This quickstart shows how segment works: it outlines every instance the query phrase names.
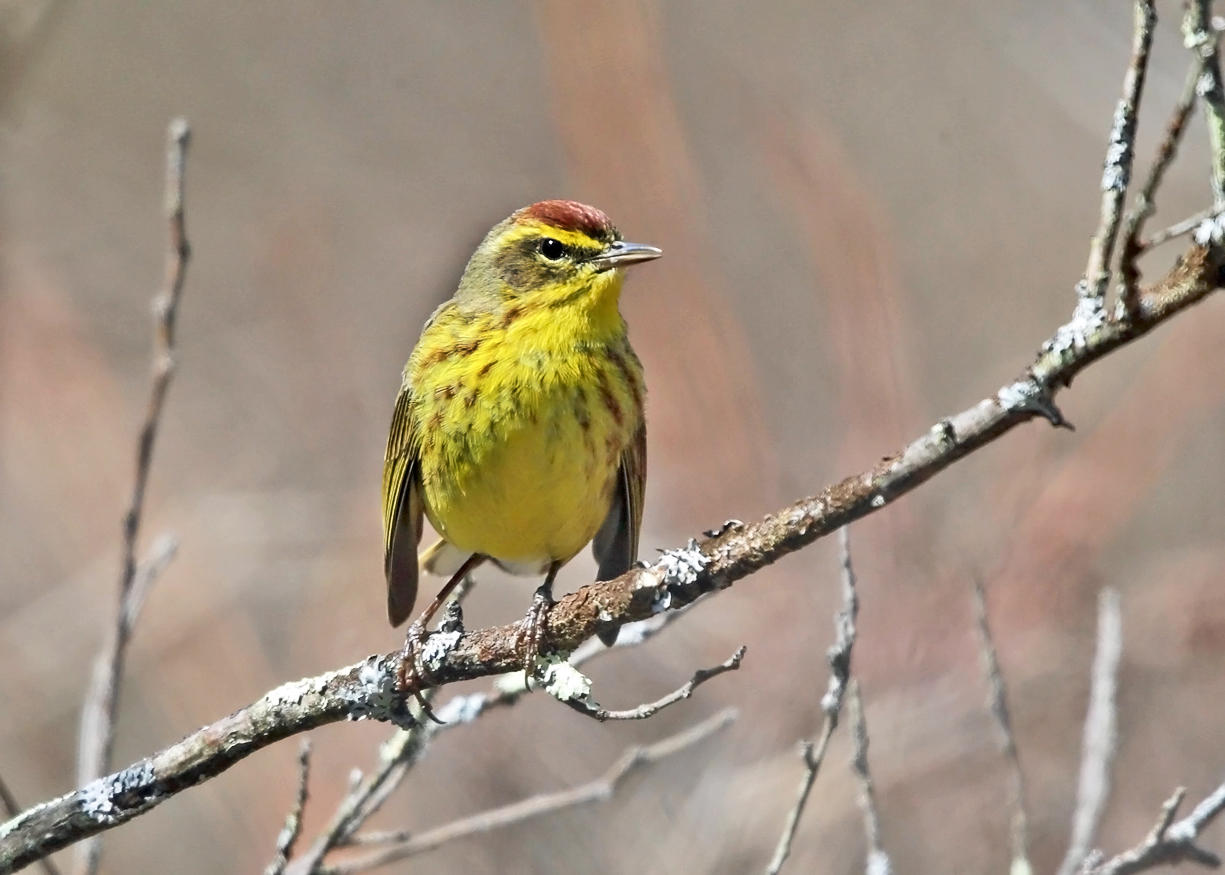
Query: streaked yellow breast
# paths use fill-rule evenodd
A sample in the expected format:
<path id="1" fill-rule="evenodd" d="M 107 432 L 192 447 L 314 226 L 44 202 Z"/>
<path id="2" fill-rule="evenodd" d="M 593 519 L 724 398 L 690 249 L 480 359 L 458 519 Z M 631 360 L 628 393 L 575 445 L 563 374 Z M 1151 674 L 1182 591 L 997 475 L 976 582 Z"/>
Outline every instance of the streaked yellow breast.
<path id="1" fill-rule="evenodd" d="M 455 309 L 443 310 L 427 328 L 408 366 L 426 512 L 431 524 L 454 546 L 518 565 L 539 565 L 570 559 L 590 541 L 607 515 L 620 459 L 642 421 L 642 367 L 630 347 L 614 296 L 609 307 L 525 307 L 510 303 L 494 314 L 464 314 Z"/>

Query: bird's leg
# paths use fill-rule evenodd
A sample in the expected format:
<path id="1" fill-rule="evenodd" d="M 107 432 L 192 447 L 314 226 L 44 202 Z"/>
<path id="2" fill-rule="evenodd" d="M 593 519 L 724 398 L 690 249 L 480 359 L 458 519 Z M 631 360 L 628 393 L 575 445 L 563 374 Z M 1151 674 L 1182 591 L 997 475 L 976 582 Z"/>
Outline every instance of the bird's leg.
<path id="1" fill-rule="evenodd" d="M 525 618 L 526 626 L 521 639 L 523 654 L 525 678 L 525 687 L 529 682 L 534 672 L 540 644 L 547 623 L 548 615 L 555 603 L 552 594 L 553 583 L 562 563 L 554 561 L 549 567 L 545 579 L 535 592 L 532 605 Z"/>
<path id="2" fill-rule="evenodd" d="M 426 609 L 413 622 L 407 631 L 398 673 L 398 681 L 402 690 L 411 685 L 413 695 L 426 716 L 437 723 L 441 723 L 423 696 L 420 687 L 429 681 L 428 675 L 418 658 L 428 638 L 427 625 L 459 583 L 485 559 L 483 555 L 473 553 L 461 566 L 449 580 Z"/>

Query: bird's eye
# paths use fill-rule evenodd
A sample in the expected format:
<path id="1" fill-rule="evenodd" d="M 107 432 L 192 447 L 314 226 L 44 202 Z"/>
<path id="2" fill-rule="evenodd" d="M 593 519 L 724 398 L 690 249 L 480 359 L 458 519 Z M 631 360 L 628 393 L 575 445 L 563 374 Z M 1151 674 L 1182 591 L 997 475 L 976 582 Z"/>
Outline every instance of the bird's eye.
<path id="1" fill-rule="evenodd" d="M 539 248 L 540 252 L 546 259 L 554 261 L 561 260 L 567 253 L 567 247 L 559 241 L 553 238 L 544 238 L 540 243 Z"/>

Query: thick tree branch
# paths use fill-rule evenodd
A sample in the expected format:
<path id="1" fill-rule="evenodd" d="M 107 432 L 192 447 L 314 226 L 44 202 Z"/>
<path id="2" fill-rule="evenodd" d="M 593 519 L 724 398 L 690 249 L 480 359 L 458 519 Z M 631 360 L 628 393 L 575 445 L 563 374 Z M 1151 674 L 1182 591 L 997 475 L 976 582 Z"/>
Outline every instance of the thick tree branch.
<path id="1" fill-rule="evenodd" d="M 1219 225 L 1207 222 L 1176 268 L 1142 295 L 1132 319 L 1070 320 L 1044 345 L 1035 362 L 1018 378 L 966 410 L 940 421 L 903 449 L 873 467 L 750 524 L 737 523 L 611 581 L 593 583 L 561 599 L 552 610 L 543 643 L 547 651 L 569 652 L 598 632 L 681 607 L 704 594 L 720 590 L 853 521 L 881 509 L 967 455 L 1036 416 L 1062 423 L 1051 396 L 1087 367 L 1198 302 L 1219 286 L 1225 256 Z M 0 827 L 0 872 L 14 870 L 72 843 L 128 821 L 175 794 L 221 772 L 254 751 L 292 735 L 338 720 L 369 718 L 408 723 L 404 692 L 396 689 L 398 650 L 320 676 L 285 684 L 247 706 L 130 767 L 29 810 Z M 520 622 L 463 633 L 433 633 L 428 649 L 431 686 L 524 669 L 519 654 Z"/>

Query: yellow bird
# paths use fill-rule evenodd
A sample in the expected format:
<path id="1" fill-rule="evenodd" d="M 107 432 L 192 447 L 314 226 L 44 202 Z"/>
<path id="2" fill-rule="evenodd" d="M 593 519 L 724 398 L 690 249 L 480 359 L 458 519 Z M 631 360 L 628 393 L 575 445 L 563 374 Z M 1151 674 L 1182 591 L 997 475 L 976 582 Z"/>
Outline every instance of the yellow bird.
<path id="1" fill-rule="evenodd" d="M 636 562 L 646 473 L 645 388 L 641 365 L 631 346 L 618 307 L 625 266 L 660 257 L 656 247 L 625 242 L 603 211 L 573 201 L 551 200 L 524 207 L 493 227 L 468 262 L 455 295 L 432 313 L 407 364 L 395 406 L 385 455 L 383 502 L 388 615 L 393 627 L 408 618 L 416 599 L 420 567 L 451 579 L 408 631 L 405 672 L 417 672 L 412 650 L 424 640 L 426 625 L 458 581 L 487 558 L 513 574 L 546 575 L 531 606 L 524 649 L 525 668 L 532 671 L 557 571 L 592 539 L 600 579 L 612 579 Z M 442 538 L 417 557 L 424 516 Z M 615 642 L 616 630 L 600 637 Z"/>

